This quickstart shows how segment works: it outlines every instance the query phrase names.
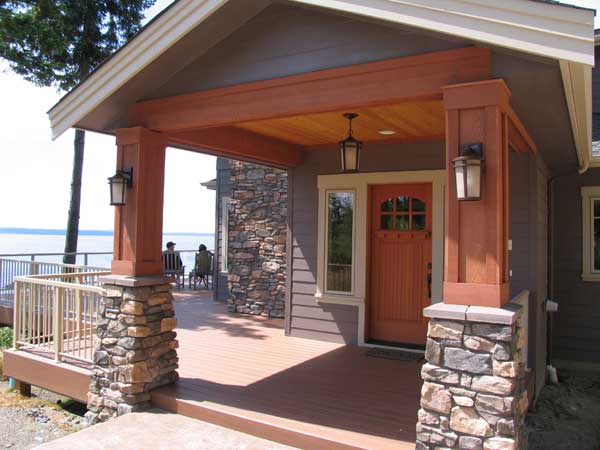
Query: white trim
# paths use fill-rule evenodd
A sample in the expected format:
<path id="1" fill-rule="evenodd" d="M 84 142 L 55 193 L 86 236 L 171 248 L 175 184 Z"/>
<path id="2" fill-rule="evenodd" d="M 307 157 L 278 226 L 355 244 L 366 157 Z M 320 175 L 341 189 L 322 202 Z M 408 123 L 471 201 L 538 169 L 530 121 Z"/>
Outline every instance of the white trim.
<path id="1" fill-rule="evenodd" d="M 317 6 L 385 21 L 403 24 L 441 33 L 457 36 L 511 49 L 589 66 L 594 66 L 593 11 L 550 4 L 518 0 L 504 0 L 500 2 L 489 0 L 344 0 L 290 0 L 294 2 Z M 115 54 L 49 111 L 53 138 L 57 138 L 68 129 L 72 127 L 194 28 L 202 23 L 229 0 L 179 0 L 146 28 L 120 51 Z"/>
<path id="2" fill-rule="evenodd" d="M 230 197 L 221 197 L 221 239 L 220 272 L 223 274 L 228 274 L 228 244 L 229 206 L 231 199 Z"/>
<path id="3" fill-rule="evenodd" d="M 350 305 L 358 307 L 358 346 L 372 346 L 365 343 L 365 304 L 368 264 L 366 260 L 367 250 L 367 235 L 369 214 L 367 209 L 369 185 L 400 183 L 412 183 L 427 182 L 432 184 L 432 303 L 442 302 L 444 231 L 444 194 L 446 170 L 386 172 L 326 175 L 318 175 L 319 202 L 318 221 L 317 285 L 315 295 L 315 301 L 320 304 L 329 303 Z M 351 191 L 355 192 L 353 278 L 355 283 L 352 295 L 334 294 L 324 293 L 326 251 L 325 253 L 327 209 L 326 193 L 331 191 Z"/>
<path id="4" fill-rule="evenodd" d="M 560 68 L 563 82 L 564 90 L 573 132 L 575 146 L 579 163 L 579 172 L 583 173 L 589 168 L 592 161 L 592 67 L 560 60 Z"/>
<path id="5" fill-rule="evenodd" d="M 594 200 L 600 200 L 600 186 L 587 186 L 581 188 L 582 210 L 582 280 L 595 282 L 600 281 L 600 270 L 596 271 L 593 267 L 593 253 L 592 249 L 593 245 L 593 218 L 592 213 Z"/>

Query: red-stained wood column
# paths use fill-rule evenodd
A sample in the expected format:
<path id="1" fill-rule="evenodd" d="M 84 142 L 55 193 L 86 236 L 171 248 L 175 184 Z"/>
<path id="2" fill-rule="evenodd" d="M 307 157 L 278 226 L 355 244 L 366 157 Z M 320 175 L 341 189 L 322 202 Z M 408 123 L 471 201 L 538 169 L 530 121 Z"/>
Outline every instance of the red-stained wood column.
<path id="1" fill-rule="evenodd" d="M 500 307 L 509 300 L 508 255 L 509 198 L 508 189 L 508 117 L 510 92 L 502 79 L 479 82 L 447 86 L 443 90 L 446 119 L 446 164 L 447 172 L 445 240 L 445 270 L 443 295 L 444 303 Z M 462 144 L 483 142 L 484 167 L 482 173 L 482 197 L 480 201 L 458 202 L 456 194 L 455 174 L 451 161 L 458 156 Z"/>
<path id="2" fill-rule="evenodd" d="M 116 134 L 117 152 L 117 169 L 133 169 L 133 182 L 126 195 L 126 205 L 115 208 L 114 257 L 112 264 L 112 273 L 118 275 L 137 276 L 160 275 L 162 271 L 162 259 L 161 252 L 162 238 L 164 175 L 166 139 L 164 135 L 139 127 L 119 129 Z"/>

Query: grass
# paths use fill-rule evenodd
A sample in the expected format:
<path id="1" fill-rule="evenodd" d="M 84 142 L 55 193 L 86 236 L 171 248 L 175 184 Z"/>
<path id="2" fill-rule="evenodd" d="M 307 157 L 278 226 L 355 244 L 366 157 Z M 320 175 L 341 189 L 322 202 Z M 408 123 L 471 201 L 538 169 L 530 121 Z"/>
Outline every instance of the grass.
<path id="1" fill-rule="evenodd" d="M 0 327 L 0 381 L 6 381 L 7 378 L 3 375 L 3 355 L 2 350 L 12 347 L 12 328 L 8 327 Z"/>

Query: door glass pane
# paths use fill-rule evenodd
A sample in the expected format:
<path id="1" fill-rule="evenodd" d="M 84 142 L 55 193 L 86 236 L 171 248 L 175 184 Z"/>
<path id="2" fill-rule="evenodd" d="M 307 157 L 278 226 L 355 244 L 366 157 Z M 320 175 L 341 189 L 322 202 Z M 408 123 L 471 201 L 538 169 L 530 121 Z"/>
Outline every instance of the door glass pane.
<path id="1" fill-rule="evenodd" d="M 393 212 L 393 206 L 394 208 L 393 200 L 394 199 L 390 198 L 381 203 L 381 211 L 384 212 Z"/>
<path id="2" fill-rule="evenodd" d="M 396 200 L 396 210 L 399 212 L 408 212 L 409 210 L 409 202 L 410 198 L 406 196 L 398 196 Z"/>
<path id="3" fill-rule="evenodd" d="M 353 227 L 353 204 L 354 198 L 353 193 L 347 192 L 328 193 L 328 209 L 327 264 L 327 289 L 331 291 L 348 292 L 352 290 L 352 256 L 353 241 L 352 237 Z"/>
<path id="4" fill-rule="evenodd" d="M 405 230 L 409 230 L 410 226 L 409 222 L 410 220 L 410 216 L 408 215 L 400 215 L 396 216 L 396 224 L 395 229 L 404 231 Z"/>
<path id="5" fill-rule="evenodd" d="M 422 214 L 423 215 L 413 215 L 412 219 L 413 223 L 412 228 L 414 230 L 425 230 L 426 228 L 426 215 Z"/>
<path id="6" fill-rule="evenodd" d="M 594 235 L 593 237 L 594 241 L 593 246 L 594 244 L 593 253 L 594 257 L 593 262 L 594 260 L 594 266 L 593 271 L 600 271 L 600 218 L 596 218 L 592 221 L 594 221 Z"/>
<path id="7" fill-rule="evenodd" d="M 415 212 L 425 212 L 425 202 L 422 201 L 416 198 L 413 198 L 412 201 L 412 211 Z"/>
<path id="8" fill-rule="evenodd" d="M 381 218 L 381 229 L 384 230 L 389 230 L 393 229 L 393 216 L 391 215 L 382 215 Z"/>

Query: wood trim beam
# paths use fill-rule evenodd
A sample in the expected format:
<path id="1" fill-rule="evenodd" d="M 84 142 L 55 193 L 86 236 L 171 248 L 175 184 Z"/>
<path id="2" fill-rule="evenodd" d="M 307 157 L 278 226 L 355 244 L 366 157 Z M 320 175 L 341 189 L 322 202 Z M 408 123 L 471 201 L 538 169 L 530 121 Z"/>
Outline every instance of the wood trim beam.
<path id="1" fill-rule="evenodd" d="M 442 86 L 487 79 L 491 76 L 491 50 L 477 47 L 467 47 L 459 49 L 448 50 L 302 74 L 170 97 L 145 101 L 132 105 L 129 110 L 129 126 L 144 126 L 155 131 L 172 132 L 236 124 L 242 122 L 322 112 L 335 111 L 351 108 L 395 103 L 422 98 L 441 98 Z"/>
<path id="2" fill-rule="evenodd" d="M 207 153 L 225 157 L 259 163 L 282 168 L 291 168 L 300 164 L 302 147 L 284 141 L 254 133 L 237 127 L 229 126 L 174 133 L 168 134 L 168 142 L 172 146 L 201 151 Z"/>
<path id="3" fill-rule="evenodd" d="M 537 146 L 518 116 L 514 110 L 509 105 L 505 109 L 508 120 L 508 137 L 510 146 L 516 151 L 521 153 L 525 153 L 529 152 L 533 153 L 537 153 Z"/>

